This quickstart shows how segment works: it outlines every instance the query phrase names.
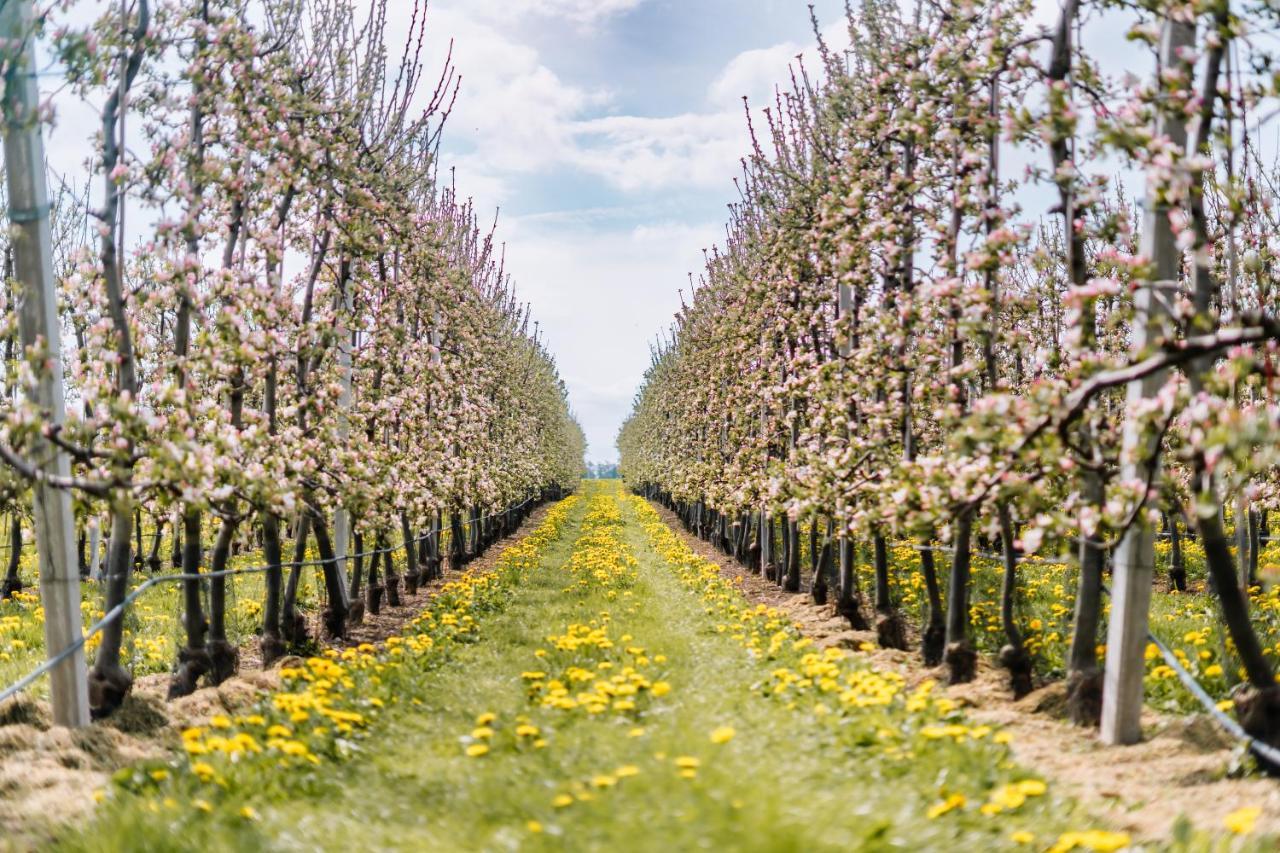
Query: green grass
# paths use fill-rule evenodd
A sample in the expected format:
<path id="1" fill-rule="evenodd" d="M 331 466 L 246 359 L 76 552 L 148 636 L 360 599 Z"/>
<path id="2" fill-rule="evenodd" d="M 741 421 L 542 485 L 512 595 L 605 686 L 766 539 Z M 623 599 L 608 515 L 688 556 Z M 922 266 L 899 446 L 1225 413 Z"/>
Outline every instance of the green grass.
<path id="1" fill-rule="evenodd" d="M 301 850 L 324 849 L 485 850 L 753 850 L 1046 849 L 1065 831 L 1098 827 L 1077 805 L 1049 791 L 992 816 L 979 810 L 1006 784 L 1037 777 L 1011 764 L 1008 748 L 969 728 L 941 700 L 921 701 L 909 711 L 905 695 L 870 708 L 841 707 L 834 691 L 775 689 L 779 671 L 798 673 L 811 653 L 775 615 L 739 618 L 749 608 L 721 583 L 696 574 L 703 565 L 650 538 L 632 501 L 625 502 L 620 537 L 637 559 L 634 568 L 585 585 L 564 569 L 594 495 L 616 495 L 611 484 L 590 484 L 563 531 L 500 606 L 481 615 L 477 641 L 461 645 L 434 665 L 407 671 L 396 680 L 398 702 L 374 722 L 343 764 L 326 763 L 307 773 L 242 772 L 207 815 L 191 808 L 200 787 L 189 780 L 172 789 L 125 784 L 89 827 L 62 840 L 66 850 Z M 560 664 L 636 659 L 624 647 L 643 646 L 649 683 L 668 682 L 670 693 L 637 696 L 637 710 L 594 714 L 548 708 L 530 700 L 524 672 L 558 672 Z M 594 622 L 618 642 L 614 649 L 535 656 L 570 625 Z M 476 758 L 465 753 L 480 714 L 494 714 L 491 752 Z M 513 734 L 520 722 L 538 727 L 544 748 Z M 928 812 L 954 795 L 964 803 L 932 818 Z M 701 762 L 692 779 L 680 776 L 681 757 Z M 727 742 L 714 743 L 710 734 L 728 725 L 735 732 Z M 841 677 L 862 672 L 860 662 L 848 659 Z M 947 724 L 960 734 L 927 736 Z"/>

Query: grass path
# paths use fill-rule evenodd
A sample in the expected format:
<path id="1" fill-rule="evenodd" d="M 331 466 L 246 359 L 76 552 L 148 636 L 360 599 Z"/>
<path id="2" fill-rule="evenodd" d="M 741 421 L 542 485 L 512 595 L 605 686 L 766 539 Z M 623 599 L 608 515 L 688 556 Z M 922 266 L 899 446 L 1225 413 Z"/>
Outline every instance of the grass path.
<path id="1" fill-rule="evenodd" d="M 1072 803 L 1056 798 L 1040 779 L 1013 765 L 999 731 L 965 725 L 949 702 L 924 690 L 908 695 L 896 678 L 868 670 L 849 653 L 815 651 L 779 613 L 750 605 L 706 563 L 692 554 L 646 504 L 607 485 L 591 484 L 509 587 L 498 584 L 474 611 L 478 627 L 447 653 L 405 670 L 377 670 L 380 684 L 395 682 L 388 706 L 335 764 L 317 759 L 297 774 L 214 769 L 196 780 L 180 765 L 154 786 L 137 773 L 85 832 L 63 840 L 65 849 L 338 850 L 870 850 L 915 849 L 1018 850 L 1119 849 L 1128 839 L 1097 829 Z"/>

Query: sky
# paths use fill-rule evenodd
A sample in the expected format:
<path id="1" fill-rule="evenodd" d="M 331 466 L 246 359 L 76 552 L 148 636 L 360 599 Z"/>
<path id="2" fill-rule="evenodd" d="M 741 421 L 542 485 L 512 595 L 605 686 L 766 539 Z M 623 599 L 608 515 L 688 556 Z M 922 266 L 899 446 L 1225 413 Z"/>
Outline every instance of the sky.
<path id="1" fill-rule="evenodd" d="M 733 182 L 749 144 L 741 97 L 762 105 L 776 82 L 787 78 L 790 59 L 814 42 L 805 0 L 432 0 L 428 20 L 428 51 L 440 61 L 453 38 L 455 63 L 462 77 L 460 97 L 445 129 L 441 166 L 455 169 L 458 188 L 483 210 L 499 210 L 498 234 L 519 296 L 528 302 L 567 385 L 573 409 L 588 436 L 588 460 L 615 460 L 615 438 L 650 361 L 650 343 L 670 322 L 706 250 L 723 235 L 728 203 L 737 197 Z M 819 0 L 820 22 L 835 31 L 843 28 L 843 0 Z"/>

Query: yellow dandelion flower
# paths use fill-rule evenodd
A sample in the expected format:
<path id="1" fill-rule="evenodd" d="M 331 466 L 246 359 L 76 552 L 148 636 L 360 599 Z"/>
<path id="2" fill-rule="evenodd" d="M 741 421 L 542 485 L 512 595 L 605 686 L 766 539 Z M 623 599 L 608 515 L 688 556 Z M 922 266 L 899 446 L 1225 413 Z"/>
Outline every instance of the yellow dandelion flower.
<path id="1" fill-rule="evenodd" d="M 1224 817 L 1224 825 L 1233 833 L 1240 835 L 1246 835 L 1253 832 L 1257 820 L 1261 813 L 1261 809 L 1256 806 L 1246 806 L 1232 812 Z"/>
<path id="2" fill-rule="evenodd" d="M 949 796 L 945 799 L 935 804 L 928 809 L 926 813 L 927 818 L 932 820 L 953 810 L 964 806 L 966 802 L 966 797 L 962 794 L 957 793 Z"/>
<path id="3" fill-rule="evenodd" d="M 1131 837 L 1127 833 L 1099 830 L 1064 832 L 1050 849 L 1049 853 L 1064 853 L 1079 848 L 1095 851 L 1099 853 L 1112 853 L 1130 845 Z"/>

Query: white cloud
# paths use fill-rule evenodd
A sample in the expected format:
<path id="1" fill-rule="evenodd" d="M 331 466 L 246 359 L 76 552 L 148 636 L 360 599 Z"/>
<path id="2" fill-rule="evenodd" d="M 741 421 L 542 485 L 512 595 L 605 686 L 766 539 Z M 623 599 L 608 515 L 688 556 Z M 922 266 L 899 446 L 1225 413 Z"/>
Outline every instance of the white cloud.
<path id="1" fill-rule="evenodd" d="M 491 174 L 531 172 L 554 164 L 570 144 L 569 125 L 582 111 L 606 101 L 606 95 L 566 83 L 540 61 L 537 51 L 503 34 L 498 29 L 471 16 L 448 9 L 434 10 L 428 24 L 428 46 L 433 56 L 444 57 L 450 38 L 453 42 L 453 60 L 461 78 L 461 92 L 446 130 L 446 145 L 472 152 L 458 159 L 473 169 L 479 162 Z"/>
<path id="2" fill-rule="evenodd" d="M 790 88 L 790 69 L 796 66 L 798 56 L 812 77 L 819 75 L 822 70 L 816 43 L 811 39 L 803 44 L 788 41 L 767 47 L 743 51 L 730 60 L 708 89 L 709 102 L 720 108 L 736 106 L 745 95 L 753 106 L 766 105 L 774 100 L 776 88 L 780 86 L 784 91 Z M 849 46 L 847 24 L 841 19 L 821 28 L 822 39 L 830 51 L 838 53 Z"/>
<path id="3" fill-rule="evenodd" d="M 744 119 L 736 105 L 727 110 L 665 117 L 599 116 L 612 100 L 608 90 L 587 88 L 564 80 L 543 62 L 537 51 L 502 26 L 483 19 L 474 9 L 435 8 L 428 23 L 428 47 L 432 56 L 442 57 L 453 39 L 453 60 L 461 77 L 461 92 L 445 134 L 447 164 L 457 168 L 460 190 L 485 204 L 509 203 L 513 178 L 567 168 L 601 178 L 611 187 L 627 192 L 649 192 L 680 188 L 728 188 L 747 143 Z M 569 14 L 575 0 L 556 0 L 543 6 Z M 613 0 L 602 5 L 621 8 L 625 0 Z"/>
<path id="4" fill-rule="evenodd" d="M 661 118 L 617 116 L 578 122 L 571 129 L 577 145 L 570 151 L 569 163 L 603 178 L 624 191 L 636 191 L 683 187 L 727 188 L 748 142 L 743 116 L 736 113 L 690 114 Z"/>
<path id="5" fill-rule="evenodd" d="M 560 19 L 579 24 L 594 24 L 618 14 L 632 10 L 645 0 L 467 0 L 455 6 L 485 19 L 506 22 L 526 18 Z"/>
<path id="6" fill-rule="evenodd" d="M 802 47 L 794 42 L 785 42 L 771 47 L 750 50 L 740 53 L 731 60 L 710 87 L 709 97 L 714 104 L 725 104 L 739 100 L 745 95 L 754 106 L 772 101 L 776 86 L 783 83 L 788 66 L 802 51 Z"/>

